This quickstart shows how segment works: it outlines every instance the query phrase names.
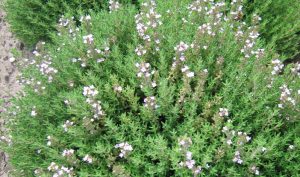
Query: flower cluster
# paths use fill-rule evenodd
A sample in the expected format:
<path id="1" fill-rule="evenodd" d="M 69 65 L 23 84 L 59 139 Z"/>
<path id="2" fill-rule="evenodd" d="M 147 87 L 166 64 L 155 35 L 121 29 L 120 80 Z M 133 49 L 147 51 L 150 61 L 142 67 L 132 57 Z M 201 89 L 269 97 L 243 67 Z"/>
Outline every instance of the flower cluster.
<path id="1" fill-rule="evenodd" d="M 191 152 L 187 149 L 192 145 L 192 141 L 191 138 L 180 138 L 179 140 L 180 152 L 184 154 L 185 158 L 185 161 L 181 161 L 179 164 L 180 167 L 185 167 L 192 171 L 192 172 L 194 175 L 195 176 L 202 172 L 202 168 L 203 167 L 199 166 L 194 165 L 196 164 L 195 160 L 192 159 L 192 152 Z"/>
<path id="2" fill-rule="evenodd" d="M 99 63 L 104 62 L 109 55 L 110 53 L 110 48 L 108 47 L 104 47 L 104 48 L 103 50 L 97 49 L 95 49 L 96 54 L 94 55 L 97 57 L 97 61 L 96 59 L 97 63 Z M 90 59 L 92 56 L 90 55 L 91 51 L 89 49 L 87 52 L 88 53 L 87 55 Z"/>
<path id="3" fill-rule="evenodd" d="M 241 164 L 243 163 L 243 160 L 242 160 L 240 155 L 240 151 L 235 151 L 233 160 L 232 161 L 236 163 Z"/>
<path id="4" fill-rule="evenodd" d="M 236 133 L 236 131 L 232 130 L 231 130 L 226 126 L 224 126 L 222 130 L 222 132 L 226 134 L 227 138 L 226 140 L 226 144 L 230 146 L 231 145 L 233 144 L 232 138 L 237 135 L 237 144 L 238 146 L 242 146 L 243 145 L 251 140 L 251 137 L 246 134 L 248 133 L 242 132 L 240 131 Z"/>
<path id="5" fill-rule="evenodd" d="M 35 105 L 32 109 L 31 114 L 32 117 L 35 117 L 37 114 Z"/>
<path id="6" fill-rule="evenodd" d="M 236 150 L 233 158 L 232 161 L 236 163 L 241 164 L 243 163 L 243 161 L 241 157 L 241 152 L 244 144 L 248 142 L 252 139 L 251 137 L 247 135 L 247 133 L 239 131 L 238 130 L 237 134 L 235 130 L 231 130 L 226 126 L 224 126 L 222 130 L 222 132 L 226 134 L 226 143 L 229 147 L 230 146 L 233 144 L 233 139 L 236 135 L 237 139 L 236 144 L 237 150 Z"/>
<path id="7" fill-rule="evenodd" d="M 90 26 L 92 24 L 91 21 L 91 16 L 89 15 L 85 15 L 87 16 L 81 16 L 79 20 L 81 22 L 88 26 Z"/>
<path id="8" fill-rule="evenodd" d="M 243 8 L 242 1 L 240 0 L 232 0 L 230 4 L 231 4 L 232 8 L 231 13 L 230 11 L 230 15 L 232 16 L 232 19 L 236 20 L 240 20 L 243 14 Z"/>
<path id="9" fill-rule="evenodd" d="M 0 138 L 0 142 L 3 142 L 9 145 L 10 147 L 12 144 L 11 135 L 7 135 L 9 136 L 1 136 Z"/>
<path id="10" fill-rule="evenodd" d="M 18 84 L 23 85 L 28 85 L 32 86 L 34 92 L 36 93 L 40 93 L 47 88 L 43 85 L 42 86 L 42 82 L 35 79 L 36 78 L 31 78 L 27 79 L 21 75 L 20 75 L 18 80 L 17 81 Z"/>
<path id="11" fill-rule="evenodd" d="M 91 85 L 91 86 L 84 87 L 83 91 L 83 95 L 87 97 L 95 97 L 98 93 L 98 92 L 94 86 L 95 85 Z"/>
<path id="12" fill-rule="evenodd" d="M 79 29 L 76 25 L 76 22 L 74 16 L 69 19 L 64 17 L 64 15 L 63 14 L 59 20 L 58 29 L 58 36 L 62 36 L 62 34 L 66 34 L 67 35 L 74 41 L 77 39 L 77 36 Z"/>
<path id="13" fill-rule="evenodd" d="M 286 85 L 284 85 L 280 87 L 281 92 L 280 99 L 280 104 L 278 104 L 279 109 L 280 108 L 283 108 L 285 103 L 289 102 L 294 106 L 296 105 L 296 101 L 293 97 L 292 99 L 291 92 L 292 90 L 288 88 L 288 86 Z"/>
<path id="14" fill-rule="evenodd" d="M 65 27 L 67 27 L 69 24 L 70 20 L 64 17 L 64 15 L 62 15 L 58 22 L 59 22 L 58 25 Z"/>
<path id="15" fill-rule="evenodd" d="M 117 1 L 113 0 L 109 0 L 109 9 L 111 14 L 112 12 L 118 10 L 120 7 L 120 3 Z"/>
<path id="16" fill-rule="evenodd" d="M 183 72 L 186 77 L 191 78 L 195 76 L 194 72 L 191 72 L 188 66 L 185 65 L 182 69 L 181 68 L 182 74 Z"/>
<path id="17" fill-rule="evenodd" d="M 120 93 L 124 90 L 123 89 L 120 85 L 115 85 L 113 88 L 113 89 L 116 93 Z"/>
<path id="18" fill-rule="evenodd" d="M 203 0 L 196 0 L 194 1 L 189 5 L 187 9 L 188 9 L 190 14 L 193 12 L 199 13 L 207 9 L 203 8 L 206 6 L 202 3 L 207 2 L 207 0 L 201 1 Z"/>
<path id="19" fill-rule="evenodd" d="M 51 83 L 53 79 L 53 76 L 59 71 L 50 65 L 52 65 L 51 57 L 50 57 L 46 55 L 46 56 L 43 57 L 44 61 L 43 59 L 40 64 L 37 64 L 37 66 L 42 75 L 47 76 L 48 78 L 48 82 Z"/>
<path id="20" fill-rule="evenodd" d="M 147 52 L 147 51 L 144 46 L 140 45 L 135 49 L 136 54 L 139 56 L 145 55 Z"/>
<path id="21" fill-rule="evenodd" d="M 83 161 L 89 163 L 89 164 L 93 163 L 93 158 L 89 155 L 88 154 L 84 156 Z"/>
<path id="22" fill-rule="evenodd" d="M 94 38 L 92 34 L 87 34 L 89 35 L 83 36 L 83 43 L 85 44 L 89 44 L 89 45 L 93 44 Z"/>
<path id="23" fill-rule="evenodd" d="M 86 101 L 93 109 L 94 114 L 92 119 L 89 120 L 92 122 L 94 122 L 95 119 L 99 120 L 100 119 L 105 115 L 104 111 L 102 109 L 101 102 L 96 100 L 95 98 L 98 93 L 98 92 L 93 85 L 87 87 L 84 87 L 83 91 L 83 95 L 88 98 L 86 100 Z"/>
<path id="24" fill-rule="evenodd" d="M 299 62 L 295 64 L 294 67 L 291 68 L 292 73 L 293 73 L 300 77 L 300 62 Z"/>
<path id="25" fill-rule="evenodd" d="M 179 67 L 179 69 L 182 65 L 185 60 L 186 62 L 185 52 L 189 49 L 189 45 L 181 41 L 178 45 L 174 47 L 175 52 L 176 54 L 174 58 L 173 59 L 174 61 L 172 65 L 172 69 L 174 70 Z"/>
<path id="26" fill-rule="evenodd" d="M 155 44 L 155 50 L 158 51 L 159 49 L 160 40 L 158 34 L 156 30 L 156 28 L 162 24 L 161 19 L 160 21 L 161 15 L 156 12 L 156 4 L 154 0 L 150 0 L 141 4 L 142 11 L 141 13 L 136 15 L 135 18 L 136 25 L 136 29 L 140 38 L 144 41 L 146 46 L 150 46 L 150 43 L 153 41 Z M 146 49 L 142 49 L 142 53 L 147 53 L 143 51 Z M 151 31 L 155 31 L 152 34 Z M 144 48 L 145 47 L 138 47 L 140 48 Z"/>
<path id="27" fill-rule="evenodd" d="M 73 155 L 75 151 L 72 149 L 66 149 L 62 152 L 62 156 L 65 157 L 69 157 Z"/>
<path id="28" fill-rule="evenodd" d="M 278 59 L 274 59 L 276 60 L 272 60 L 273 70 L 272 71 L 272 75 L 278 75 L 282 70 L 284 66 L 280 60 Z"/>
<path id="29" fill-rule="evenodd" d="M 242 49 L 241 48 L 241 53 L 243 53 L 245 57 L 246 58 L 250 58 L 253 54 L 257 54 L 257 50 L 256 52 L 254 49 L 256 42 L 256 41 L 259 36 L 259 34 L 256 28 L 257 27 L 250 27 L 250 31 L 248 36 Z"/>
<path id="30" fill-rule="evenodd" d="M 142 62 L 140 63 L 136 63 L 135 65 L 138 69 L 137 77 L 141 78 L 141 83 L 140 87 L 143 88 L 148 87 L 152 88 L 156 87 L 156 82 L 154 81 L 152 81 L 151 77 L 155 72 L 156 71 L 151 71 L 151 67 L 149 63 Z"/>
<path id="31" fill-rule="evenodd" d="M 219 108 L 219 116 L 222 117 L 228 117 L 229 116 L 229 112 L 227 108 Z"/>
<path id="32" fill-rule="evenodd" d="M 47 146 L 51 146 L 52 144 L 52 140 L 53 140 L 51 136 L 47 136 Z"/>
<path id="33" fill-rule="evenodd" d="M 61 126 L 63 127 L 65 132 L 67 132 L 69 128 L 73 126 L 74 122 L 68 120 Z"/>
<path id="34" fill-rule="evenodd" d="M 55 162 L 52 162 L 48 167 L 48 171 L 53 172 L 53 177 L 61 177 L 66 176 L 70 177 L 73 176 L 73 168 L 64 167 L 64 166 L 59 167 Z"/>
<path id="35" fill-rule="evenodd" d="M 122 151 L 119 153 L 119 157 L 121 158 L 125 158 L 124 157 L 126 158 L 129 152 L 131 152 L 133 149 L 131 145 L 127 142 L 121 142 L 123 143 L 116 144 L 115 147 L 116 148 L 120 149 Z"/>
<path id="36" fill-rule="evenodd" d="M 198 33 L 201 34 L 207 34 L 211 36 L 215 36 L 216 34 L 216 33 L 212 31 L 212 25 L 211 27 L 210 23 L 205 23 L 207 24 L 204 24 L 198 27 Z"/>
<path id="37" fill-rule="evenodd" d="M 256 175 L 259 175 L 260 173 L 259 168 L 257 166 L 253 165 L 254 166 L 250 167 L 250 172 Z"/>
<path id="38" fill-rule="evenodd" d="M 154 96 L 148 96 L 150 97 L 146 97 L 144 100 L 144 107 L 152 109 L 155 109 L 159 107 L 156 103 L 156 100 Z"/>

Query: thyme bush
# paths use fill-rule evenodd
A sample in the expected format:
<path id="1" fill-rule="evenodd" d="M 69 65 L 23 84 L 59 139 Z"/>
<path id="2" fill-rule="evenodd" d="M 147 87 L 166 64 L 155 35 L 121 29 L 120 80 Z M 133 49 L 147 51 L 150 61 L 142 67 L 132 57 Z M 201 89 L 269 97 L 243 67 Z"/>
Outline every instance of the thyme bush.
<path id="1" fill-rule="evenodd" d="M 264 49 L 259 39 L 258 28 L 258 16 L 253 16 L 251 27 L 240 21 L 241 1 L 236 1 L 229 4 L 222 2 L 179 0 L 157 0 L 157 4 L 152 0 L 143 2 L 139 13 L 134 6 L 120 5 L 110 9 L 110 13 L 103 11 L 80 17 L 82 26 L 78 28 L 68 14 L 59 20 L 58 33 L 54 38 L 54 44 L 39 43 L 33 53 L 35 57 L 27 61 L 19 80 L 24 86 L 24 92 L 14 102 L 14 107 L 9 114 L 9 136 L 2 136 L 3 148 L 9 153 L 11 162 L 18 175 L 31 176 L 142 176 L 248 176 L 256 175 L 267 176 L 297 176 L 299 172 L 299 138 L 300 64 L 294 64 L 284 68 L 277 54 L 268 46 Z"/>

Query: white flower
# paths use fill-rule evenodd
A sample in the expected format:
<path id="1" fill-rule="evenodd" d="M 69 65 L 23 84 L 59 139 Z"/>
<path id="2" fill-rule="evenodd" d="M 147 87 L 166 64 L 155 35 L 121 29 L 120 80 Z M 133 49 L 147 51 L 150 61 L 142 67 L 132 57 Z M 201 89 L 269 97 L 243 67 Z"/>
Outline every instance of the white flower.
<path id="1" fill-rule="evenodd" d="M 87 155 L 84 156 L 83 161 L 84 161 L 91 164 L 93 161 L 92 157 L 91 156 L 87 154 Z"/>
<path id="2" fill-rule="evenodd" d="M 67 132 L 70 127 L 73 126 L 74 122 L 68 120 L 61 126 L 63 127 L 65 132 Z"/>
<path id="3" fill-rule="evenodd" d="M 189 47 L 187 44 L 181 41 L 176 47 L 174 47 L 175 50 L 179 52 L 183 52 L 187 50 Z"/>
<path id="4" fill-rule="evenodd" d="M 16 59 L 14 57 L 10 57 L 12 58 L 9 58 L 9 60 L 11 63 L 15 62 Z"/>
<path id="5" fill-rule="evenodd" d="M 289 148 L 291 150 L 292 150 L 296 147 L 293 145 L 289 145 L 288 149 Z"/>
<path id="6" fill-rule="evenodd" d="M 83 36 L 83 42 L 86 44 L 92 44 L 94 40 L 93 35 L 92 34 L 88 34 L 90 35 Z"/>
<path id="7" fill-rule="evenodd" d="M 119 157 L 123 158 L 124 157 L 128 154 L 128 152 L 132 151 L 133 149 L 131 145 L 127 142 L 123 142 L 118 144 L 117 145 L 116 143 L 115 148 L 117 148 L 121 149 L 121 151 L 119 155 Z"/>
<path id="8" fill-rule="evenodd" d="M 194 72 L 189 72 L 185 75 L 188 75 L 186 76 L 190 78 L 194 77 Z"/>
<path id="9" fill-rule="evenodd" d="M 87 21 L 91 20 L 91 16 L 89 15 L 88 14 L 85 18 L 86 22 Z"/>
<path id="10" fill-rule="evenodd" d="M 31 111 L 31 116 L 34 117 L 37 115 L 36 111 L 34 110 Z"/>
<path id="11" fill-rule="evenodd" d="M 230 139 L 225 142 L 229 145 L 231 145 L 232 144 L 232 140 Z"/>
<path id="12" fill-rule="evenodd" d="M 186 159 L 191 160 L 192 158 L 192 152 L 188 151 L 186 153 Z"/>
<path id="13" fill-rule="evenodd" d="M 200 166 L 199 166 L 194 170 L 194 174 L 196 174 L 196 175 L 200 173 L 202 171 L 202 167 Z"/>
<path id="14" fill-rule="evenodd" d="M 123 88 L 120 86 L 115 86 L 114 89 L 115 92 L 122 92 Z"/>
<path id="15" fill-rule="evenodd" d="M 48 166 L 48 170 L 50 171 L 54 171 L 58 170 L 59 166 L 58 168 L 58 164 L 57 166 L 55 162 L 51 162 L 50 166 Z"/>
<path id="16" fill-rule="evenodd" d="M 47 146 L 51 146 L 52 142 L 50 141 L 52 140 L 51 136 L 47 136 L 47 141 L 48 139 L 47 143 Z"/>
<path id="17" fill-rule="evenodd" d="M 63 157 L 68 156 L 72 156 L 73 155 L 75 151 L 72 149 L 67 150 L 69 149 L 67 149 L 63 151 L 62 154 Z"/>
<path id="18" fill-rule="evenodd" d="M 183 72 L 185 72 L 189 70 L 189 67 L 185 65 L 181 70 Z"/>
<path id="19" fill-rule="evenodd" d="M 33 54 L 36 56 L 40 56 L 40 55 L 37 51 L 33 51 Z"/>
<path id="20" fill-rule="evenodd" d="M 248 142 L 252 139 L 251 138 L 250 136 L 246 136 L 247 143 Z"/>
<path id="21" fill-rule="evenodd" d="M 194 167 L 195 163 L 195 161 L 193 160 L 189 160 L 187 161 L 186 162 L 186 166 L 190 169 L 192 169 Z"/>
<path id="22" fill-rule="evenodd" d="M 220 108 L 219 110 L 219 114 L 221 117 L 225 117 L 226 115 L 226 118 L 229 114 L 228 109 L 224 108 Z"/>
<path id="23" fill-rule="evenodd" d="M 89 97 L 87 96 L 92 96 L 93 97 L 97 95 L 98 93 L 98 92 L 93 85 L 85 87 L 84 88 L 83 95 Z"/>

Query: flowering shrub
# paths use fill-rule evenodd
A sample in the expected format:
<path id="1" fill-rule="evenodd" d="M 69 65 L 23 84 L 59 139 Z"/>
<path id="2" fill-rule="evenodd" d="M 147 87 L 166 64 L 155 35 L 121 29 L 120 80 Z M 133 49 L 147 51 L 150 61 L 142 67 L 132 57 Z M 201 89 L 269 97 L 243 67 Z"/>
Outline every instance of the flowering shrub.
<path id="1" fill-rule="evenodd" d="M 241 1 L 233 1 L 229 4 L 222 2 L 182 0 L 147 0 L 142 2 L 140 12 L 133 7 L 114 2 L 109 12 L 92 13 L 81 18 L 82 26 L 78 28 L 72 18 L 62 17 L 57 27 L 59 32 L 54 39 L 55 45 L 39 44 L 34 52 L 35 58 L 24 61 L 27 66 L 20 77 L 20 83 L 24 85 L 24 92 L 14 102 L 14 108 L 10 111 L 9 136 L 2 136 L 11 143 L 3 146 L 10 155 L 12 163 L 19 175 L 30 176 L 185 176 L 249 176 L 253 175 L 272 176 L 296 176 L 299 172 L 299 152 L 300 140 L 297 134 L 299 130 L 300 99 L 299 64 L 284 67 L 271 48 L 264 49 L 259 40 L 258 25 L 259 17 L 254 15 L 251 27 L 240 21 L 240 14 L 243 10 Z"/>

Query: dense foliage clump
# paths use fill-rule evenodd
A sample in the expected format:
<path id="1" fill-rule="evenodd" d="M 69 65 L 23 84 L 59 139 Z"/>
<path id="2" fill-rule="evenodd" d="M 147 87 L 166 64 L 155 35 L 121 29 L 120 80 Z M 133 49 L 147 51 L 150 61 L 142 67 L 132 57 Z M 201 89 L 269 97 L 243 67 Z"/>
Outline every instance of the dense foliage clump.
<path id="1" fill-rule="evenodd" d="M 300 54 L 300 15 L 299 11 L 300 7 L 300 3 L 298 2 L 287 0 L 247 0 L 245 7 L 245 15 L 256 13 L 261 17 L 260 32 L 264 40 L 268 43 L 273 43 L 275 47 L 277 52 L 286 57 L 293 57 Z"/>
<path id="2" fill-rule="evenodd" d="M 9 136 L 3 136 L 3 142 L 7 142 L 9 146 L 3 146 L 10 155 L 12 164 L 19 175 L 30 176 L 211 176 L 249 176 L 253 175 L 272 176 L 295 176 L 299 174 L 299 140 L 300 63 L 285 68 L 273 49 L 268 47 L 264 49 L 259 39 L 258 27 L 259 17 L 254 15 L 249 26 L 241 22 L 242 4 L 239 0 L 228 4 L 224 2 L 181 0 L 148 0 L 142 2 L 140 12 L 135 7 L 118 4 L 111 7 L 109 11 L 94 12 L 79 19 L 83 26 L 77 27 L 69 15 L 62 16 L 56 29 L 60 32 L 54 38 L 54 45 L 39 43 L 33 53 L 35 57 L 25 61 L 27 66 L 20 77 L 20 83 L 24 84 L 24 92 L 14 102 L 14 107 L 9 115 L 10 121 L 8 126 L 11 130 Z"/>
<path id="3" fill-rule="evenodd" d="M 10 24 L 12 30 L 20 40 L 29 46 L 35 45 L 38 41 L 50 41 L 51 37 L 51 33 L 55 32 L 55 26 L 57 22 L 61 15 L 67 12 L 75 15 L 79 10 L 83 13 L 88 13 L 89 10 L 98 11 L 102 9 L 109 9 L 109 0 L 6 0 L 5 7 L 7 14 L 8 21 Z M 119 2 L 126 3 L 137 3 L 136 0 L 122 0 Z"/>

